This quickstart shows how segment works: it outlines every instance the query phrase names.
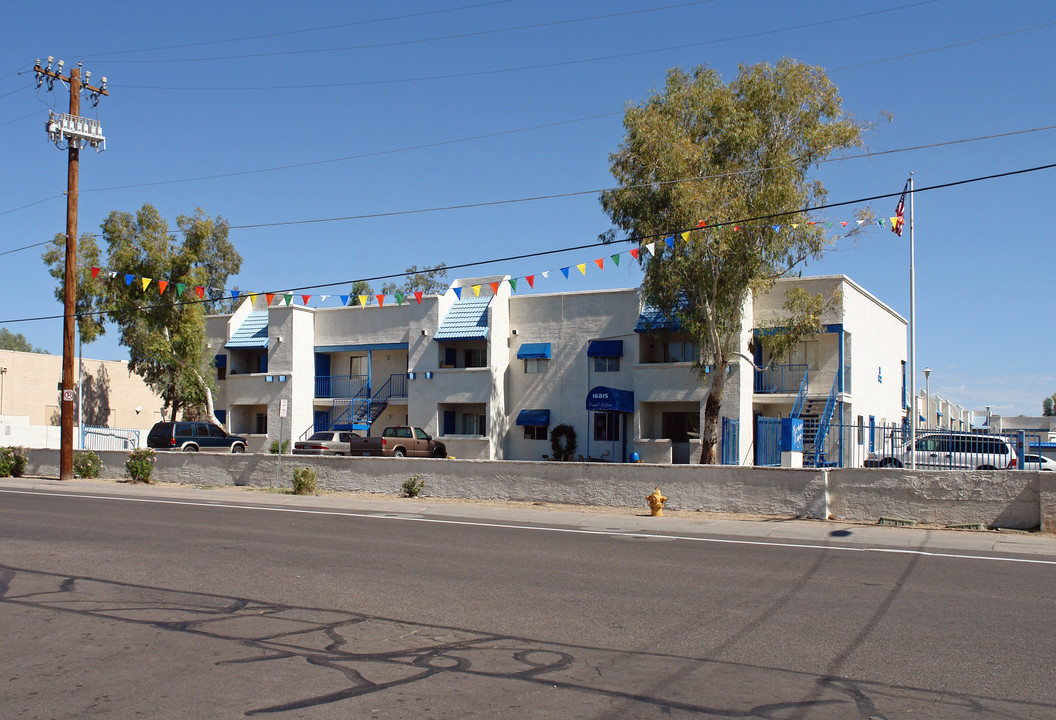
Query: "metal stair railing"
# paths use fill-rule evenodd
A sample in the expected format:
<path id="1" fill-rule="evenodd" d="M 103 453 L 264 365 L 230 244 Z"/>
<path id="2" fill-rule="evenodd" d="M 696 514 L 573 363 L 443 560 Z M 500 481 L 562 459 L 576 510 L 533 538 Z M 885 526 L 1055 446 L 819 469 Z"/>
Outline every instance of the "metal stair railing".
<path id="1" fill-rule="evenodd" d="M 827 438 L 832 416 L 834 411 L 838 387 L 839 375 L 834 378 L 832 387 L 822 415 L 820 416 L 818 428 L 813 441 L 813 452 L 812 465 L 818 468 L 820 463 L 825 463 L 824 445 Z"/>
<path id="2" fill-rule="evenodd" d="M 803 408 L 806 397 L 808 385 L 808 379 L 809 369 L 804 369 L 802 378 L 796 400 L 793 407 L 790 417 L 793 418 L 799 418 Z"/>

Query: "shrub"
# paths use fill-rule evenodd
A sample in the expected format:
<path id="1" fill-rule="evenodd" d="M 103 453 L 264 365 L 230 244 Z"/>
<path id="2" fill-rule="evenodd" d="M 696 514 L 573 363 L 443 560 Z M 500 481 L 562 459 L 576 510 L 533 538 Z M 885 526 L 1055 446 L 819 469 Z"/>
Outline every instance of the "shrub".
<path id="1" fill-rule="evenodd" d="M 293 493 L 299 495 L 314 495 L 317 491 L 317 473 L 315 469 L 310 467 L 295 469 L 293 475 Z"/>
<path id="2" fill-rule="evenodd" d="M 409 478 L 402 484 L 402 488 L 405 494 L 405 497 L 413 498 L 418 496 L 424 487 L 424 480 L 420 479 L 418 475 L 414 475 Z"/>
<path id="3" fill-rule="evenodd" d="M 268 451 L 272 454 L 280 454 L 280 444 L 278 440 L 273 440 Z M 289 454 L 290 450 L 289 451 L 290 439 L 284 439 L 281 443 L 281 454 Z"/>
<path id="4" fill-rule="evenodd" d="M 570 460 L 574 457 L 577 448 L 576 433 L 573 427 L 568 424 L 562 424 L 553 428 L 550 435 L 550 440 L 552 455 L 555 460 Z"/>
<path id="5" fill-rule="evenodd" d="M 101 470 L 101 460 L 97 454 L 90 450 L 76 453 L 73 458 L 73 465 L 76 477 L 85 478 L 94 478 L 99 477 Z"/>
<path id="6" fill-rule="evenodd" d="M 152 482 L 151 476 L 156 459 L 154 451 L 148 448 L 139 448 L 131 452 L 125 466 L 129 476 L 134 483 L 142 482 L 148 484 Z"/>
<path id="7" fill-rule="evenodd" d="M 0 477 L 22 477 L 25 471 L 28 462 L 28 458 L 23 447 L 4 447 L 0 449 Z"/>

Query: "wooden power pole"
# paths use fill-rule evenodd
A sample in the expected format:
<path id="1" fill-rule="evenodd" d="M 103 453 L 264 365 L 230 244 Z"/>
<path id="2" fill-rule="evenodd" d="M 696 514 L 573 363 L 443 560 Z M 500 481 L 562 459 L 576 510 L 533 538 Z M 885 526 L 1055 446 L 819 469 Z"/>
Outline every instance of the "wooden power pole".
<path id="1" fill-rule="evenodd" d="M 73 480 L 74 412 L 75 408 L 74 371 L 76 319 L 77 242 L 79 150 L 88 144 L 98 151 L 105 149 L 105 140 L 98 121 L 80 117 L 80 96 L 83 89 L 96 105 L 100 95 L 108 95 L 105 76 L 99 87 L 88 85 L 91 73 L 86 73 L 82 83 L 80 64 L 71 69 L 68 76 L 62 76 L 62 61 L 53 69 L 53 58 L 49 57 L 47 67 L 42 67 L 38 58 L 34 67 L 38 88 L 46 81 L 49 91 L 53 90 L 55 80 L 68 83 L 70 96 L 69 113 L 65 115 L 50 114 L 46 127 L 49 137 L 61 148 L 64 142 L 68 148 L 68 173 L 64 301 L 61 419 L 60 480 Z"/>

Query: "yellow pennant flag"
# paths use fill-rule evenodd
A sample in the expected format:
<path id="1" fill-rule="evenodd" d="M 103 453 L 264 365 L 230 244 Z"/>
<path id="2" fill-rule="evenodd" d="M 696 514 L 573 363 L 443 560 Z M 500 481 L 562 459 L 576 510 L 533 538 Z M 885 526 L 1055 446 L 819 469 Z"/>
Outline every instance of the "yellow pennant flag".
<path id="1" fill-rule="evenodd" d="M 690 233 L 689 231 L 686 231 L 680 234 L 683 240 L 688 242 L 689 241 Z"/>
<path id="2" fill-rule="evenodd" d="M 361 305 L 361 307 L 365 307 L 367 303 L 368 299 L 368 295 L 364 294 L 360 295 L 357 296 L 357 297 Z"/>
<path id="3" fill-rule="evenodd" d="M 142 278 L 141 277 L 142 289 L 145 291 L 152 280 L 149 278 L 144 278 L 146 277 Z"/>
<path id="4" fill-rule="evenodd" d="M 472 287 L 473 293 L 474 291 L 475 296 L 479 297 L 480 292 L 481 288 L 481 285 L 473 285 Z"/>
<path id="5" fill-rule="evenodd" d="M 586 263 L 576 265 L 577 269 L 581 272 L 581 274 L 585 276 L 586 268 Z"/>

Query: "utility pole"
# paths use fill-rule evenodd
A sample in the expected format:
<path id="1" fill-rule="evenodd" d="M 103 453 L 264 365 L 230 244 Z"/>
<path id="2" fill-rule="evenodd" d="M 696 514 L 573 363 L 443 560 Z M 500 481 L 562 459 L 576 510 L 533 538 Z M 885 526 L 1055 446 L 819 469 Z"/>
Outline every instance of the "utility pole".
<path id="1" fill-rule="evenodd" d="M 80 117 L 80 93 L 85 90 L 95 107 L 100 95 L 108 95 L 106 88 L 107 80 L 104 75 L 100 87 L 88 85 L 92 73 L 86 72 L 82 83 L 81 64 L 71 69 L 68 76 L 62 75 L 63 60 L 59 60 L 57 65 L 53 70 L 54 57 L 48 57 L 47 67 L 42 67 L 38 58 L 34 67 L 38 88 L 46 82 L 49 91 L 53 90 L 55 80 L 68 83 L 70 98 L 69 113 L 60 115 L 50 112 L 46 128 L 49 137 L 61 150 L 64 142 L 68 150 L 67 220 L 64 286 L 64 306 L 61 419 L 60 480 L 73 480 L 74 382 L 74 338 L 76 327 L 76 287 L 79 154 L 81 148 L 89 145 L 98 151 L 105 150 L 105 140 L 98 121 Z"/>

